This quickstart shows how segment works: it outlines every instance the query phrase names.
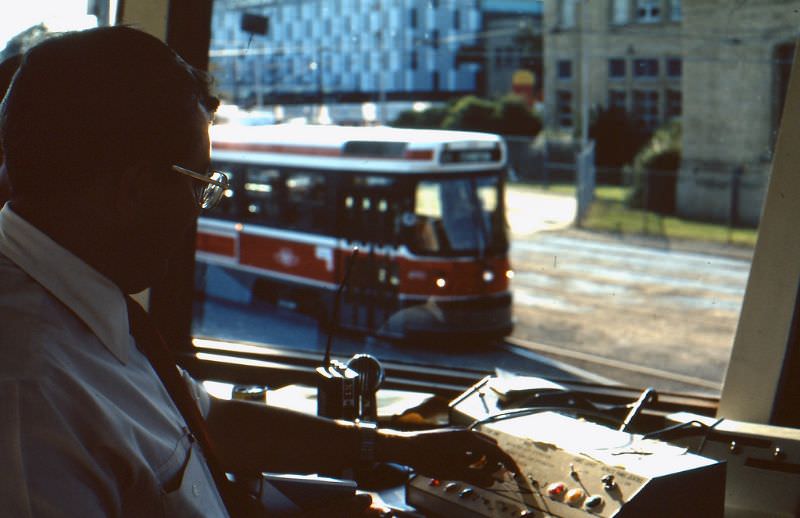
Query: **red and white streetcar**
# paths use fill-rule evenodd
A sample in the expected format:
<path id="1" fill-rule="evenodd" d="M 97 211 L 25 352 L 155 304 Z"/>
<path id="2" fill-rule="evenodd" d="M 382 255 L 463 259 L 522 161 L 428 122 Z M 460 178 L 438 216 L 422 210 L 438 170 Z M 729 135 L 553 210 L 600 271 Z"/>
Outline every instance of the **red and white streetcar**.
<path id="1" fill-rule="evenodd" d="M 484 133 L 375 127 L 289 125 L 263 126 L 218 125 L 211 128 L 213 166 L 229 175 L 230 187 L 219 206 L 199 219 L 197 238 L 197 264 L 206 296 L 222 297 L 246 304 L 261 298 L 329 320 L 338 287 L 343 281 L 349 260 L 355 262 L 343 293 L 337 326 L 397 338 L 444 334 L 488 338 L 506 336 L 512 329 L 509 250 L 504 213 L 505 146 L 499 136 Z"/>

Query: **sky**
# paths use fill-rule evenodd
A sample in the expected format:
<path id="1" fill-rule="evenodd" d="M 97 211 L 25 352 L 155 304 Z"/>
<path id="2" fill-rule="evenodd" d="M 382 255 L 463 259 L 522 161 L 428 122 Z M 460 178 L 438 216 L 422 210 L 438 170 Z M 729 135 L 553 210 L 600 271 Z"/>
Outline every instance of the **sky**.
<path id="1" fill-rule="evenodd" d="M 43 21 L 54 31 L 91 27 L 96 24 L 95 19 L 86 15 L 87 5 L 87 0 L 0 0 L 0 50 L 5 47 L 8 40 L 20 32 Z"/>

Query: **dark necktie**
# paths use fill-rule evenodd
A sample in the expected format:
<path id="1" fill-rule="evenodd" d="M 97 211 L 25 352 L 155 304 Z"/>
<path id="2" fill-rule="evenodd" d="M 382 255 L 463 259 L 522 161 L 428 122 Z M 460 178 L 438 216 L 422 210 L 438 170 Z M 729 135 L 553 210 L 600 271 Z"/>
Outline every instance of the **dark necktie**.
<path id="1" fill-rule="evenodd" d="M 212 476 L 230 514 L 234 517 L 258 515 L 256 501 L 247 495 L 243 489 L 229 481 L 215 452 L 206 423 L 184 379 L 179 372 L 175 359 L 148 313 L 130 297 L 126 295 L 126 299 L 131 334 L 134 338 L 138 346 L 150 362 L 185 421 L 189 429 L 200 445 Z"/>

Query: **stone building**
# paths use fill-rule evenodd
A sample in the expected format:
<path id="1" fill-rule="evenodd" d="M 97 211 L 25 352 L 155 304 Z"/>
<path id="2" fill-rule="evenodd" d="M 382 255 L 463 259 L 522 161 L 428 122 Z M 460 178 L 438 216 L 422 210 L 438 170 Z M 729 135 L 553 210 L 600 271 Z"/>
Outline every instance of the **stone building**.
<path id="1" fill-rule="evenodd" d="M 546 128 L 568 130 L 582 136 L 584 119 L 593 107 L 621 106 L 640 120 L 644 130 L 652 130 L 674 117 L 682 118 L 682 163 L 677 184 L 677 211 L 681 216 L 752 225 L 757 224 L 769 173 L 770 159 L 800 20 L 800 2 L 796 0 L 590 0 L 546 0 L 544 13 L 545 95 Z"/>

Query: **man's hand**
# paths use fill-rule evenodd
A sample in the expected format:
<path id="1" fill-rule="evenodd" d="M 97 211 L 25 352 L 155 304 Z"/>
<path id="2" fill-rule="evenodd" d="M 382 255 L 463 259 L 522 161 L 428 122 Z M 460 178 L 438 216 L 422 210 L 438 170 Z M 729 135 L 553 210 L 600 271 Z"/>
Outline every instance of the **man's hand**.
<path id="1" fill-rule="evenodd" d="M 396 461 L 409 465 L 425 475 L 445 479 L 459 480 L 485 486 L 491 485 L 496 474 L 504 470 L 520 474 L 519 467 L 511 457 L 501 450 L 494 439 L 484 434 L 464 428 L 446 428 L 436 430 L 406 433 L 402 438 L 406 443 L 402 449 L 404 458 Z"/>

